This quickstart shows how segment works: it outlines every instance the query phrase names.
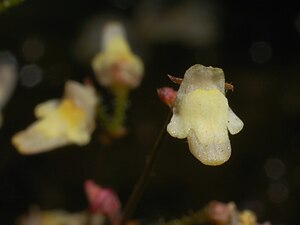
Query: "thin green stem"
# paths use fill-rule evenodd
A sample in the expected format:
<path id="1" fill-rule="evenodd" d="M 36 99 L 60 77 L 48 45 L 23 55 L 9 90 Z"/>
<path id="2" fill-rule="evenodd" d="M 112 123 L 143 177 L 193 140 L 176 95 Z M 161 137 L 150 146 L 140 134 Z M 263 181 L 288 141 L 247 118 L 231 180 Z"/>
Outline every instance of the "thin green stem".
<path id="1" fill-rule="evenodd" d="M 134 211 L 137 205 L 138 201 L 139 201 L 150 178 L 151 172 L 153 169 L 153 167 L 164 139 L 167 133 L 166 128 L 172 114 L 171 111 L 165 122 L 156 141 L 155 142 L 152 149 L 146 159 L 145 166 L 143 171 L 133 190 L 131 195 L 126 205 L 125 206 L 123 215 L 121 219 L 121 225 L 124 225 Z"/>
<path id="2" fill-rule="evenodd" d="M 117 87 L 113 89 L 114 96 L 115 94 L 114 111 L 113 116 L 108 127 L 108 129 L 110 132 L 114 132 L 118 130 L 123 125 L 125 118 L 125 113 L 127 106 L 128 97 L 129 91 L 127 88 Z"/>
<path id="3" fill-rule="evenodd" d="M 107 114 L 106 108 L 100 96 L 99 101 L 99 106 L 97 112 L 100 123 L 104 130 L 108 132 L 113 134 L 119 131 L 117 130 L 122 127 L 124 123 L 125 117 L 125 112 L 127 107 L 128 95 L 129 91 L 127 88 L 117 87 L 112 90 L 115 97 L 114 107 L 112 117 Z"/>
<path id="4" fill-rule="evenodd" d="M 97 111 L 98 118 L 100 122 L 101 126 L 105 128 L 109 126 L 110 120 L 107 115 L 105 105 L 104 106 L 103 101 L 100 95 L 99 100 L 99 105 Z"/>

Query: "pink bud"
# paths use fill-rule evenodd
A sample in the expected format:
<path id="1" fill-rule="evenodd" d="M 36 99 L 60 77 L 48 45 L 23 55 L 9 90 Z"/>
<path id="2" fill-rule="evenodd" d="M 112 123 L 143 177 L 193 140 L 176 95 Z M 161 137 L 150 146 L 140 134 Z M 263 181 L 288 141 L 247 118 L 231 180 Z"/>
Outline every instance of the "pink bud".
<path id="1" fill-rule="evenodd" d="M 86 193 L 90 206 L 91 212 L 94 213 L 99 213 L 104 215 L 112 219 L 118 215 L 120 211 L 120 204 L 119 200 L 117 196 L 111 189 L 107 188 L 103 188 L 100 186 L 96 184 L 91 180 L 87 180 L 86 182 L 85 180 L 84 186 Z"/>
<path id="2" fill-rule="evenodd" d="M 167 87 L 165 87 L 157 89 L 157 92 L 159 97 L 162 101 L 164 103 L 170 107 L 170 108 L 172 107 L 177 94 L 177 91 L 176 91 L 171 88 Z"/>

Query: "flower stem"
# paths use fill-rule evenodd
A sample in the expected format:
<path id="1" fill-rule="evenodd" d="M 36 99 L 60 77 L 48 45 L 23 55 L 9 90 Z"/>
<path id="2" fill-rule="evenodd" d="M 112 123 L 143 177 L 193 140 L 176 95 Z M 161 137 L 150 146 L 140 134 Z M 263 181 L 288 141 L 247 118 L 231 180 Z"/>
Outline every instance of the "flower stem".
<path id="1" fill-rule="evenodd" d="M 166 130 L 167 125 L 169 122 L 172 112 L 170 112 L 161 130 L 159 135 L 154 144 L 152 149 L 146 159 L 145 166 L 143 171 L 139 179 L 135 185 L 133 190 L 126 205 L 125 206 L 123 215 L 121 219 L 121 225 L 124 225 L 130 217 L 131 215 L 134 211 L 137 205 L 137 204 L 141 197 L 148 181 L 149 181 L 151 173 L 159 151 L 163 142 L 164 139 L 167 133 Z"/>
<path id="2" fill-rule="evenodd" d="M 109 125 L 110 121 L 107 115 L 105 106 L 101 97 L 100 95 L 99 100 L 99 105 L 97 109 L 97 113 L 101 126 L 105 127 L 105 128 Z"/>
<path id="3" fill-rule="evenodd" d="M 114 132 L 121 128 L 124 122 L 125 118 L 125 112 L 127 107 L 127 103 L 129 91 L 128 88 L 127 88 L 118 87 L 113 90 L 115 96 L 114 111 L 113 117 L 109 124 L 108 129 L 109 131 Z"/>
<path id="4" fill-rule="evenodd" d="M 126 113 L 125 113 L 127 106 L 128 96 L 129 92 L 128 88 L 118 87 L 114 87 L 112 91 L 114 95 L 114 107 L 112 115 L 108 115 L 106 108 L 101 97 L 99 97 L 99 106 L 97 112 L 98 118 L 101 125 L 106 133 L 113 136 L 118 134 L 118 133 L 122 131 Z"/>

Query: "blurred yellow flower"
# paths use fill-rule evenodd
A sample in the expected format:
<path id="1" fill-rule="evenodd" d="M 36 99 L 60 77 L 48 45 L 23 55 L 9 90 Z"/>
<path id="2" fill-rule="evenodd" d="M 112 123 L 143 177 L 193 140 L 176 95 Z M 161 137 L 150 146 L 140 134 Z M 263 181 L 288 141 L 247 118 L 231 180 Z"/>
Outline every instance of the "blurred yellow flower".
<path id="1" fill-rule="evenodd" d="M 179 89 L 174 103 L 173 112 L 173 117 L 168 125 L 167 130 L 171 136 L 178 138 L 187 138 L 190 150 L 193 155 L 204 164 L 213 166 L 222 164 L 228 160 L 231 154 L 231 148 L 227 128 L 232 135 L 238 133 L 243 127 L 243 123 L 233 112 L 228 106 L 228 102 L 225 96 L 225 79 L 222 69 L 204 66 L 197 64 L 187 70 Z"/>
<path id="2" fill-rule="evenodd" d="M 84 211 L 73 213 L 68 212 L 60 209 L 43 211 L 41 210 L 37 207 L 31 207 L 29 211 L 29 213 L 22 215 L 16 222 L 17 225 L 63 225 L 61 224 L 68 225 L 83 225 L 88 223 L 89 217 L 88 213 Z M 100 220 L 101 222 L 101 217 Z M 97 223 L 100 224 L 102 223 Z"/>
<path id="3" fill-rule="evenodd" d="M 143 72 L 143 64 L 139 57 L 133 54 L 127 41 L 125 33 L 123 26 L 119 23 L 115 22 L 111 22 L 106 25 L 103 30 L 102 41 L 101 45 L 102 51 L 95 56 L 92 61 L 92 67 L 96 75 L 98 82 L 105 87 L 124 86 L 129 88 L 133 88 L 137 87 L 140 83 L 142 78 Z"/>
<path id="4" fill-rule="evenodd" d="M 31 154 L 43 152 L 51 150 L 55 148 L 70 144 L 84 145 L 89 143 L 91 134 L 94 129 L 95 108 L 97 103 L 97 98 L 96 93 L 93 87 L 89 85 L 83 85 L 74 81 L 68 81 L 65 86 L 65 95 L 62 100 L 50 100 L 44 103 L 37 105 L 35 109 L 35 114 L 38 120 L 31 125 L 25 130 L 18 133 L 12 138 L 12 142 L 20 153 L 25 154 Z"/>
<path id="5" fill-rule="evenodd" d="M 239 219 L 238 225 L 256 225 L 257 223 L 255 214 L 251 211 L 249 210 L 245 210 L 241 212 L 240 212 L 238 217 L 239 217 L 238 221 Z"/>

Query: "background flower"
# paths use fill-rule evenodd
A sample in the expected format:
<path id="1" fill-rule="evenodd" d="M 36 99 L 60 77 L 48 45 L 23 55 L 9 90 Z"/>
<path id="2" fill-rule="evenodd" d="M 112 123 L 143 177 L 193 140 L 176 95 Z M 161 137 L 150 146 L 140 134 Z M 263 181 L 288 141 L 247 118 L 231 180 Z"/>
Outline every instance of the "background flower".
<path id="1" fill-rule="evenodd" d="M 125 31 L 123 27 L 120 23 L 114 22 L 109 22 L 103 29 L 103 33 L 101 45 L 101 52 L 94 57 L 92 61 L 92 66 L 96 75 L 98 82 L 102 85 L 106 87 L 111 87 L 118 86 L 130 88 L 136 88 L 140 83 L 142 78 L 143 72 L 143 64 L 139 57 L 132 53 L 126 37 Z"/>
<path id="2" fill-rule="evenodd" d="M 119 200 L 117 196 L 112 190 L 107 188 L 103 188 L 100 186 L 96 184 L 91 180 L 87 180 L 86 182 L 85 180 L 84 186 L 89 203 L 91 212 L 95 214 L 99 213 L 103 215 L 108 217 L 111 221 L 112 222 L 117 219 L 118 215 L 119 217 L 121 207 L 120 204 Z"/>
<path id="3" fill-rule="evenodd" d="M 0 126 L 1 128 L 3 118 L 2 117 L 2 110 L 12 94 L 16 84 L 17 79 L 16 62 L 16 61 L 13 55 L 8 52 L 0 52 Z"/>
<path id="4" fill-rule="evenodd" d="M 88 85 L 83 85 L 74 81 L 68 81 L 65 86 L 65 93 L 62 100 L 51 100 L 39 105 L 35 108 L 35 114 L 38 120 L 31 125 L 25 130 L 18 133 L 12 138 L 12 142 L 20 153 L 25 154 L 33 154 L 47 151 L 69 144 L 85 145 L 89 143 L 91 134 L 94 129 L 94 121 L 96 101 L 96 93 L 92 86 Z"/>

